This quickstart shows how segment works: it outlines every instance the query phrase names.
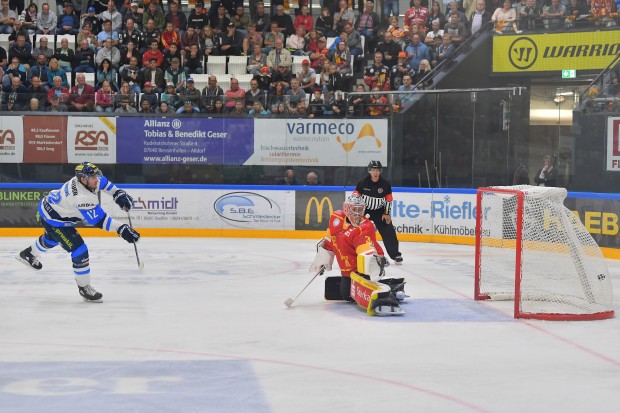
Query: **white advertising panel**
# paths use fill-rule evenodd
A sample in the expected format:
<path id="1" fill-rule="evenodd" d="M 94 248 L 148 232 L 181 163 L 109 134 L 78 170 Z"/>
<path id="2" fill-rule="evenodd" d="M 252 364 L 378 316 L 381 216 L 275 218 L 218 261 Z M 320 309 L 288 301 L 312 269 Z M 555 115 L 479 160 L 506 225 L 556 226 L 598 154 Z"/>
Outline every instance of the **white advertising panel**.
<path id="1" fill-rule="evenodd" d="M 151 228 L 242 229 L 251 229 L 294 230 L 295 224 L 294 191 L 217 190 L 201 189 L 179 189 L 157 188 L 150 189 L 128 188 L 127 192 L 133 197 L 132 222 L 138 228 Z M 126 222 L 127 214 L 119 209 L 111 197 L 104 194 L 102 198 L 102 206 L 113 218 Z"/>
<path id="2" fill-rule="evenodd" d="M 275 165 L 334 166 L 367 166 L 371 160 L 380 160 L 383 165 L 387 165 L 387 119 L 256 119 L 254 130 L 254 153 L 244 164 L 249 165 Z"/>
<path id="3" fill-rule="evenodd" d="M 80 163 L 86 161 L 102 164 L 116 164 L 116 117 L 77 117 L 69 116 L 67 122 L 67 154 L 69 163 Z"/>
<path id="4" fill-rule="evenodd" d="M 23 163 L 23 151 L 24 147 L 23 138 L 23 122 L 22 117 L 16 116 L 2 116 L 0 119 L 0 162 L 5 163 Z"/>

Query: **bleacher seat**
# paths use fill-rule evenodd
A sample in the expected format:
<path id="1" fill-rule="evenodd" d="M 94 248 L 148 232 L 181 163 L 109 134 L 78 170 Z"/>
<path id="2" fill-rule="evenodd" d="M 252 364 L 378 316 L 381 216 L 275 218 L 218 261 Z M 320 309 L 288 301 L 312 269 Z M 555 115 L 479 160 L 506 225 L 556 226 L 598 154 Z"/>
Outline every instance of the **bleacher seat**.
<path id="1" fill-rule="evenodd" d="M 225 91 L 230 89 L 230 83 L 231 75 L 229 74 L 215 74 L 217 81 L 218 85 Z"/>
<path id="2" fill-rule="evenodd" d="M 250 89 L 250 81 L 252 80 L 253 76 L 252 74 L 240 74 L 232 76 L 239 81 L 239 87 L 245 90 L 246 91 Z"/>
<path id="3" fill-rule="evenodd" d="M 206 63 L 207 69 L 207 73 L 213 74 L 217 75 L 226 73 L 226 69 L 227 56 L 209 56 Z"/>
<path id="4" fill-rule="evenodd" d="M 0 34 L 0 47 L 1 47 L 7 52 L 7 56 L 8 56 L 9 48 L 9 34 Z"/>
<path id="5" fill-rule="evenodd" d="M 61 41 L 64 37 L 68 40 L 68 44 L 69 48 L 75 51 L 76 47 L 76 36 L 74 35 L 59 35 L 57 36 L 56 37 L 56 48 L 60 48 L 61 46 Z"/>
<path id="6" fill-rule="evenodd" d="M 228 69 L 227 73 L 232 75 L 236 75 L 247 74 L 247 70 L 248 60 L 247 56 L 230 56 L 228 60 Z"/>

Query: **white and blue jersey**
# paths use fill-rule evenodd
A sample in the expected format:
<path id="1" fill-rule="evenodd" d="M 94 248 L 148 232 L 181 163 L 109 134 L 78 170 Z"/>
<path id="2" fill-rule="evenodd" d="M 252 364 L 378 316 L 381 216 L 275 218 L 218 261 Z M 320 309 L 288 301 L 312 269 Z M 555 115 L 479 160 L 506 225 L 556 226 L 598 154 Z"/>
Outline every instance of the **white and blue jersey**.
<path id="1" fill-rule="evenodd" d="M 109 193 L 111 196 L 119 189 L 104 176 L 100 176 L 97 188 L 92 192 L 81 184 L 78 177 L 74 177 L 63 185 L 60 189 L 51 191 L 48 195 L 41 200 L 38 210 L 41 217 L 46 223 L 54 227 L 69 227 L 74 226 L 78 223 L 84 221 L 91 225 L 99 227 L 108 231 L 117 231 L 121 224 L 107 215 L 100 205 L 98 195 L 100 191 Z"/>

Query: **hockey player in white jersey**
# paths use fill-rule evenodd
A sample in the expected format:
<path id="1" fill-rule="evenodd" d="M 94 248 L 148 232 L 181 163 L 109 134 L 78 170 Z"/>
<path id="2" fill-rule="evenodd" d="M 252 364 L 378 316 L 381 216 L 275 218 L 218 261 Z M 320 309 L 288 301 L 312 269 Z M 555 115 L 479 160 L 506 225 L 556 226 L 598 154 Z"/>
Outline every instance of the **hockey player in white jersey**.
<path id="1" fill-rule="evenodd" d="M 133 199 L 123 190 L 118 188 L 104 176 L 95 164 L 89 162 L 85 162 L 76 166 L 75 171 L 76 176 L 64 184 L 60 189 L 52 191 L 40 201 L 38 209 L 44 232 L 32 245 L 20 252 L 16 258 L 34 270 L 43 269 L 38 257 L 60 244 L 63 249 L 70 253 L 73 264 L 73 269 L 80 294 L 86 302 L 102 302 L 102 294 L 98 292 L 91 286 L 88 249 L 82 238 L 75 228 L 76 224 L 83 221 L 93 226 L 101 228 L 107 231 L 116 231 L 120 237 L 130 243 L 136 243 L 140 237 L 139 233 L 129 226 L 111 218 L 101 207 L 98 196 L 100 192 L 105 192 L 113 196 L 114 201 L 125 211 L 129 211 L 133 204 Z"/>

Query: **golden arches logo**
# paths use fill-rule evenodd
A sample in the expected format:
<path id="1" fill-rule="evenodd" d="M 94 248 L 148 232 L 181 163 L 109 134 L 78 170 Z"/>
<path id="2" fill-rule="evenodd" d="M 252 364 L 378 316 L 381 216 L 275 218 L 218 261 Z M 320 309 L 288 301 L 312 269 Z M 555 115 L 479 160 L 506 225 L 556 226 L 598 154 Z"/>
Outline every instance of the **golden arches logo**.
<path id="1" fill-rule="evenodd" d="M 331 200 L 326 196 L 319 201 L 317 197 L 313 196 L 308 201 L 305 212 L 305 223 L 307 226 L 310 222 L 310 213 L 312 205 L 316 205 L 317 215 L 317 223 L 322 223 L 322 218 L 324 205 L 328 205 L 330 217 L 333 211 L 333 206 Z"/>
<path id="2" fill-rule="evenodd" d="M 351 151 L 355 145 L 359 140 L 363 138 L 370 137 L 375 139 L 375 143 L 379 149 L 382 145 L 380 140 L 376 136 L 373 128 L 371 124 L 366 123 L 361 129 L 356 139 L 351 142 L 343 142 L 341 137 L 337 134 L 336 139 L 342 146 L 346 153 L 347 152 Z"/>

